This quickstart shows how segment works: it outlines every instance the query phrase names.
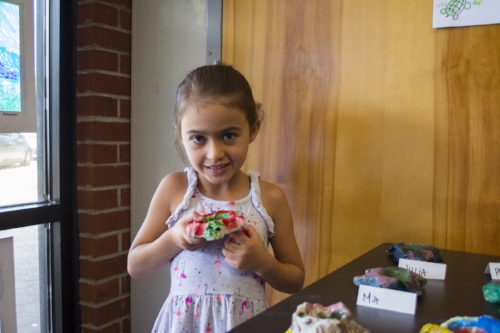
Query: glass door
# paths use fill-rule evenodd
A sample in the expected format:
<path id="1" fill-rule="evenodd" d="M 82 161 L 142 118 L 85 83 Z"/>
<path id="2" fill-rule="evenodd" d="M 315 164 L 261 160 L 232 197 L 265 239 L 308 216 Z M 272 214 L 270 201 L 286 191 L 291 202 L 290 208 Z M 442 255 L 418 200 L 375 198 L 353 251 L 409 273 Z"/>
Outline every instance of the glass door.
<path id="1" fill-rule="evenodd" d="M 74 1 L 28 0 L 0 0 L 0 333 L 11 332 L 70 332 L 79 330 L 77 291 L 78 239 L 75 214 L 75 172 L 74 153 L 76 144 L 74 138 L 75 50 L 74 46 L 75 6 Z"/>

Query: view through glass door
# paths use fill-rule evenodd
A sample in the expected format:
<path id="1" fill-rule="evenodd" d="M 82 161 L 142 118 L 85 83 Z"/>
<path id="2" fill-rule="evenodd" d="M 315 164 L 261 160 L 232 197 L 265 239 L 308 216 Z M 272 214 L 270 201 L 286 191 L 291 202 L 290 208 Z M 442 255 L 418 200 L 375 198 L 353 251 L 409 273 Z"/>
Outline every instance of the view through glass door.
<path id="1" fill-rule="evenodd" d="M 75 220 L 70 219 L 73 204 L 70 187 L 61 186 L 62 181 L 68 186 L 72 186 L 71 157 L 61 143 L 66 138 L 71 138 L 72 127 L 62 127 L 63 122 L 71 122 L 73 85 L 61 86 L 61 80 L 73 81 L 71 56 L 61 62 L 61 53 L 66 52 L 75 52 L 71 49 L 72 43 L 63 46 L 64 38 L 70 42 L 74 35 L 61 34 L 63 24 L 68 32 L 74 25 L 74 8 L 69 1 L 64 4 L 49 0 L 0 0 L 0 333 L 25 332 L 29 333 L 62 332 L 64 327 L 70 327 L 62 317 L 64 312 L 68 313 L 68 319 L 75 320 L 75 305 L 63 306 L 74 300 L 75 288 L 74 252 L 64 244 L 74 240 Z M 60 110 L 63 106 L 68 108 L 67 116 L 62 116 Z M 61 297 L 64 290 L 69 294 L 67 298 Z M 60 201 L 63 193 L 69 193 L 64 200 Z M 64 98 L 60 97 L 63 92 L 68 95 Z"/>

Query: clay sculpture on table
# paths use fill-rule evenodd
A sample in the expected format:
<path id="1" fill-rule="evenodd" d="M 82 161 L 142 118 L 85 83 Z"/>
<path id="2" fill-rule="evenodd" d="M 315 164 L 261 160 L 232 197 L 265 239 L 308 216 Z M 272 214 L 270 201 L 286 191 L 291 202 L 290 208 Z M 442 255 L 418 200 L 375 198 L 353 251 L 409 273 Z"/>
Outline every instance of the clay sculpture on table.
<path id="1" fill-rule="evenodd" d="M 456 317 L 452 318 L 445 322 L 440 325 L 446 328 L 453 332 L 468 333 L 500 333 L 500 320 L 499 320 L 487 315 L 476 317 Z"/>
<path id="2" fill-rule="evenodd" d="M 341 302 L 336 303 L 324 308 L 321 304 L 313 304 L 306 302 L 298 305 L 292 316 L 292 324 L 290 328 L 286 333 L 324 333 L 369 333 L 369 331 L 357 324 L 352 318 L 352 314 L 348 308 Z"/>
<path id="3" fill-rule="evenodd" d="M 424 325 L 419 332 L 420 333 L 453 333 L 453 332 L 446 328 L 436 324 L 432 324 L 430 323 Z"/>
<path id="4" fill-rule="evenodd" d="M 423 244 L 400 242 L 401 243 L 396 243 L 389 246 L 385 251 L 392 253 L 394 259 L 398 264 L 400 258 L 406 259 L 438 263 L 443 263 L 444 261 L 440 254 L 438 249 L 434 247 L 427 245 Z"/>
<path id="5" fill-rule="evenodd" d="M 428 282 L 425 278 L 404 268 L 383 266 L 381 267 L 371 268 L 366 270 L 364 275 L 354 277 L 354 282 L 357 286 L 364 285 L 397 290 L 411 292 L 415 292 L 419 297 L 423 291 L 423 287 Z"/>
<path id="6" fill-rule="evenodd" d="M 214 213 L 202 215 L 201 220 L 190 223 L 186 228 L 189 237 L 196 238 L 203 238 L 209 241 L 217 240 L 222 238 L 227 234 L 237 231 L 242 230 L 246 224 L 244 219 L 242 216 L 238 216 L 235 211 L 218 211 Z"/>
<path id="7" fill-rule="evenodd" d="M 500 284 L 488 283 L 482 287 L 483 295 L 485 300 L 492 303 L 500 303 Z"/>

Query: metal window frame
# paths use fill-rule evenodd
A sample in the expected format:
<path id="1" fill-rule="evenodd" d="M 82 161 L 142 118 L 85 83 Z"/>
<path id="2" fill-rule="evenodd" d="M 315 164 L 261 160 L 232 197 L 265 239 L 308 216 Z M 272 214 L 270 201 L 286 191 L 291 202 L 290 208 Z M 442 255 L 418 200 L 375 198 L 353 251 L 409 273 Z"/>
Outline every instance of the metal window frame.
<path id="1" fill-rule="evenodd" d="M 222 0 L 207 0 L 207 44 L 206 65 L 212 65 L 221 62 L 222 56 Z"/>
<path id="2" fill-rule="evenodd" d="M 79 332 L 81 324 L 78 294 L 79 262 L 79 240 L 77 222 L 76 195 L 76 16 L 77 0 L 48 0 L 46 13 L 49 17 L 45 45 L 47 49 L 49 68 L 46 81 L 46 93 L 50 104 L 46 107 L 51 111 L 46 114 L 47 123 L 46 134 L 48 138 L 46 151 L 50 153 L 46 166 L 49 193 L 48 202 L 0 208 L 0 230 L 37 225 L 48 225 L 45 240 L 49 244 L 46 267 L 47 280 L 41 278 L 41 284 L 48 282 L 46 299 L 50 302 L 48 326 L 53 333 Z"/>

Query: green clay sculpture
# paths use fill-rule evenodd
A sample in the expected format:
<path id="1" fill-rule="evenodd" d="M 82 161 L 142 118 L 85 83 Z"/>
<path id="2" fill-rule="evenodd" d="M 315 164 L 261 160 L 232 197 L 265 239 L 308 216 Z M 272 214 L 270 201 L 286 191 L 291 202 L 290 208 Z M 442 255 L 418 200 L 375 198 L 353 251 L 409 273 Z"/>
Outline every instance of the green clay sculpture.
<path id="1" fill-rule="evenodd" d="M 483 294 L 486 301 L 493 303 L 500 303 L 500 284 L 488 283 L 482 287 Z"/>
<path id="2" fill-rule="evenodd" d="M 213 213 L 202 215 L 201 220 L 190 223 L 186 228 L 188 235 L 193 238 L 203 238 L 210 241 L 221 239 L 226 235 L 236 231 L 243 230 L 246 224 L 243 216 L 239 216 L 235 211 L 222 211 L 222 210 Z"/>

